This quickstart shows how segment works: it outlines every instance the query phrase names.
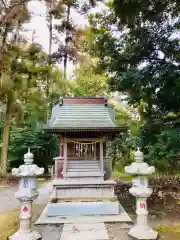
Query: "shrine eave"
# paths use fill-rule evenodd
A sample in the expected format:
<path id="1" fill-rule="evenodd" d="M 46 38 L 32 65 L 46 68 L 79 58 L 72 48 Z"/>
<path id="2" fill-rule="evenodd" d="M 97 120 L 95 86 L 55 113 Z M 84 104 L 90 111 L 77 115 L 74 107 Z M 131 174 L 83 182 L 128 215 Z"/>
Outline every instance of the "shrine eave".
<path id="1" fill-rule="evenodd" d="M 76 128 L 66 128 L 50 127 L 44 127 L 44 131 L 46 132 L 53 133 L 57 133 L 74 132 L 97 132 L 114 133 L 118 133 L 126 131 L 128 128 L 127 126 L 124 126 L 120 127 L 115 127 L 107 128 L 109 127 L 105 128 L 106 127 L 102 128 L 87 128 L 83 127 L 74 129 Z"/>

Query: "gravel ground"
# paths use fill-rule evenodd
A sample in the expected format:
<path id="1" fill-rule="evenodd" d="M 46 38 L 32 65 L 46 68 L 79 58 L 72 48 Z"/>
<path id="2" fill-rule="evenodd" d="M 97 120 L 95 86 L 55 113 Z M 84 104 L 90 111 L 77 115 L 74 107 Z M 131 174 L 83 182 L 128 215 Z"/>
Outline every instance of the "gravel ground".
<path id="1" fill-rule="evenodd" d="M 18 200 L 16 199 L 14 195 L 18 188 L 18 185 L 16 185 L 2 186 L 1 184 L 0 189 L 0 215 L 3 214 L 8 214 L 19 208 L 20 204 Z M 49 196 L 49 192 L 51 188 L 51 187 L 50 183 L 43 183 L 39 189 L 39 194 L 38 198 L 34 201 L 33 206 L 33 223 L 37 219 L 46 205 L 48 201 Z M 42 238 L 42 240 L 60 240 L 61 235 L 63 227 L 63 225 L 58 224 L 60 225 L 56 225 L 50 226 L 52 225 L 46 226 L 33 226 L 33 229 L 37 231 L 41 234 Z M 18 212 L 20 211 L 16 210 L 18 216 Z"/>
<path id="2" fill-rule="evenodd" d="M 158 240 L 180 240 L 180 223 L 175 222 L 174 223 L 172 219 L 163 219 L 161 220 L 156 220 L 150 221 L 150 225 L 154 227 L 154 229 L 159 226 L 162 226 L 159 235 Z M 106 227 L 108 231 L 109 237 L 110 240 L 131 240 L 131 238 L 128 238 L 127 234 L 128 230 L 129 229 L 125 229 L 121 228 L 121 224 L 119 223 L 114 223 L 110 224 L 106 224 Z"/>
<path id="3" fill-rule="evenodd" d="M 20 204 L 19 200 L 15 197 L 15 193 L 18 189 L 18 185 L 5 185 L 7 186 L 0 185 L 0 213 L 5 213 L 20 206 Z M 39 194 L 38 198 L 34 201 L 34 204 L 45 204 L 48 202 L 49 192 L 51 187 L 49 183 L 41 183 L 40 186 L 39 190 Z"/>
<path id="4" fill-rule="evenodd" d="M 109 239 L 112 240 L 129 240 L 129 239 L 126 233 L 128 232 L 128 229 L 123 229 L 121 224 L 119 223 L 114 223 L 110 224 L 106 224 L 106 227 L 109 235 Z"/>
<path id="5" fill-rule="evenodd" d="M 0 197 L 0 213 L 5 213 L 12 209 L 14 209 L 18 207 L 19 206 L 19 202 L 15 197 L 14 195 L 17 190 L 17 186 L 16 186 L 12 185 L 14 186 L 4 187 L 1 186 Z"/>
<path id="6" fill-rule="evenodd" d="M 63 227 L 63 225 L 61 225 L 57 224 L 59 225 L 54 226 L 56 225 L 42 226 L 34 227 L 34 229 L 38 231 L 40 234 L 42 238 L 42 240 L 60 240 Z"/>

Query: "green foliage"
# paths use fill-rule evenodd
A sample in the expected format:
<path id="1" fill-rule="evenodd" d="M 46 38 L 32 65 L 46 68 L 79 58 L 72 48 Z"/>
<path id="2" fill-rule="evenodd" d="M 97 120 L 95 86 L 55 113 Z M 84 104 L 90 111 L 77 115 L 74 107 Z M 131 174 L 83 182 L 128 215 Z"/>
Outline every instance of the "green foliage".
<path id="1" fill-rule="evenodd" d="M 114 105 L 111 105 L 115 111 L 115 115 L 117 123 L 122 124 L 122 123 L 125 124 L 129 123 L 133 123 L 132 118 L 129 112 L 125 110 L 121 110 L 123 109 L 117 107 L 117 106 L 113 104 Z"/>
<path id="2" fill-rule="evenodd" d="M 23 164 L 23 160 L 24 154 L 28 153 L 27 152 L 27 150 L 30 146 L 32 152 L 34 153 L 34 162 L 40 166 L 45 168 L 47 170 L 48 165 L 52 164 L 52 158 L 56 156 L 57 156 L 59 149 L 59 144 L 57 136 L 45 133 L 42 130 L 34 131 L 31 128 L 27 127 L 20 128 L 13 126 L 10 133 L 9 152 L 9 166 L 10 168 L 15 167 L 19 167 L 19 165 Z"/>
<path id="3" fill-rule="evenodd" d="M 47 167 L 47 165 L 58 152 L 58 142 L 57 137 L 42 132 L 43 124 L 47 122 L 51 108 L 58 100 L 60 96 L 70 95 L 79 96 L 109 96 L 112 89 L 127 94 L 128 105 L 135 107 L 139 111 L 141 118 L 140 122 L 133 121 L 130 113 L 113 106 L 116 113 L 116 118 L 119 124 L 128 124 L 131 133 L 126 133 L 117 137 L 111 144 L 109 150 L 113 158 L 113 165 L 121 169 L 134 159 L 132 152 L 138 146 L 143 147 L 147 161 L 155 166 L 161 172 L 179 170 L 179 145 L 180 141 L 179 130 L 180 103 L 179 26 L 180 21 L 179 14 L 179 1 L 140 0 L 136 1 L 118 0 L 113 0 L 106 3 L 107 8 L 99 13 L 89 15 L 89 28 L 85 30 L 78 29 L 71 19 L 71 10 L 75 9 L 82 14 L 88 11 L 95 1 L 90 1 L 83 5 L 73 0 L 65 2 L 46 1 L 49 21 L 49 54 L 45 53 L 40 45 L 35 43 L 30 44 L 18 37 L 22 24 L 30 19 L 27 6 L 28 1 L 24 3 L 19 2 L 14 6 L 12 1 L 0 7 L 2 14 L 0 19 L 1 27 L 0 32 L 2 36 L 0 56 L 0 98 L 2 111 L 1 122 L 5 128 L 0 127 L 0 131 L 3 138 L 1 145 L 1 168 L 5 168 L 8 150 L 10 167 L 19 165 L 23 159 L 23 154 L 27 152 L 27 148 L 31 147 L 35 155 L 35 161 L 41 166 Z M 75 71 L 75 77 L 70 81 L 66 81 L 67 60 L 81 63 L 81 67 Z M 58 62 L 64 62 L 64 75 L 54 64 Z M 57 51 L 52 53 L 52 43 L 55 39 L 59 47 Z M 58 36 L 60 32 L 65 36 L 64 43 Z M 58 19 L 59 25 L 53 25 L 53 19 Z M 14 39 L 9 39 L 13 32 L 16 32 Z M 84 62 L 88 58 L 92 59 L 88 62 Z M 15 60 L 21 58 L 21 63 Z"/>
<path id="4" fill-rule="evenodd" d="M 91 63 L 88 65 L 84 65 L 80 68 L 76 70 L 75 75 L 75 77 L 72 81 L 73 90 L 74 96 L 106 96 L 108 92 L 108 85 L 107 81 L 108 79 L 106 75 L 104 74 L 99 74 L 95 72 L 95 67 Z"/>
<path id="5" fill-rule="evenodd" d="M 0 9 L 2 13 L 0 20 L 1 27 L 0 32 L 2 36 L 0 43 L 1 47 L 0 54 L 0 93 L 1 109 L 3 113 L 0 120 L 1 126 L 0 130 L 1 136 L 1 148 L 0 169 L 1 175 L 6 175 L 7 158 L 9 161 L 9 167 L 19 166 L 23 161 L 23 155 L 27 152 L 27 148 L 31 147 L 35 155 L 35 160 L 39 165 L 47 168 L 47 164 L 51 163 L 53 157 L 58 154 L 58 141 L 57 137 L 50 134 L 46 134 L 42 132 L 43 124 L 47 122 L 51 108 L 58 101 L 60 96 L 64 96 L 72 94 L 72 89 L 71 82 L 66 80 L 59 68 L 55 66 L 55 63 L 64 61 L 64 72 L 66 72 L 67 60 L 74 61 L 80 61 L 77 40 L 81 37 L 82 31 L 72 22 L 71 15 L 72 8 L 76 9 L 82 14 L 88 11 L 95 4 L 95 0 L 82 4 L 75 0 L 62 2 L 52 1 L 45 1 L 48 11 L 47 15 L 49 27 L 49 54 L 45 53 L 41 45 L 33 40 L 31 44 L 21 34 L 23 30 L 21 28 L 24 23 L 29 20 L 30 15 L 27 5 L 29 1 L 18 1 L 14 5 L 14 1 L 4 1 Z M 90 75 L 93 79 L 89 87 L 96 86 L 91 92 L 93 96 L 97 91 L 102 92 L 107 90 L 107 85 L 105 77 L 94 75 L 90 70 Z M 52 53 L 52 43 L 55 37 L 54 30 L 65 35 L 65 41 L 63 42 L 56 35 L 59 47 L 56 53 Z M 80 95 L 89 94 L 84 87 L 84 92 L 79 89 L 82 83 L 85 87 L 89 79 L 88 77 L 84 83 L 80 77 L 80 72 L 78 76 L 79 79 L 78 84 L 74 90 Z M 53 26 L 53 18 L 60 20 L 60 25 Z"/>
<path id="6" fill-rule="evenodd" d="M 176 133 L 173 137 L 172 131 L 176 132 L 180 130 L 176 125 L 174 121 L 179 119 L 180 105 L 180 90 L 179 85 L 180 79 L 179 50 L 179 2 L 166 0 L 160 3 L 159 0 L 151 1 L 138 1 L 114 0 L 107 3 L 107 9 L 99 13 L 93 14 L 89 16 L 90 27 L 85 38 L 85 50 L 93 57 L 98 58 L 97 69 L 99 72 L 108 73 L 111 77 L 109 83 L 111 89 L 125 93 L 128 97 L 128 104 L 137 108 L 141 117 L 141 122 L 132 128 L 132 133 L 131 142 L 137 142 L 128 147 L 132 147 L 137 144 L 143 145 L 147 160 L 155 165 L 161 171 L 176 169 L 179 163 L 177 155 L 177 151 L 179 143 L 179 137 Z M 122 148 L 123 143 L 119 139 Z M 173 120 L 171 115 L 174 115 Z"/>
<path id="7" fill-rule="evenodd" d="M 135 131 L 135 128 L 139 130 L 139 128 L 133 120 L 131 114 L 127 111 L 121 109 L 116 106 L 111 105 L 115 111 L 116 116 L 117 124 L 121 125 L 125 124 L 129 129 L 127 132 L 123 133 L 118 136 L 112 141 L 108 147 L 108 151 L 109 153 L 113 158 L 113 168 L 117 171 L 124 172 L 124 168 L 125 166 L 133 161 L 133 152 L 137 147 L 142 145 L 139 136 L 139 131 Z M 134 132 L 135 133 L 137 134 L 135 136 Z"/>
<path id="8" fill-rule="evenodd" d="M 115 3 L 121 5 L 121 3 L 126 1 L 118 2 L 114 1 L 112 5 L 110 5 L 109 10 L 90 16 L 89 20 L 91 33 L 89 35 L 90 41 L 90 54 L 97 56 L 99 59 L 99 69 L 102 71 L 106 71 L 112 74 L 110 84 L 112 88 L 119 91 L 128 93 L 129 99 L 129 103 L 135 105 L 140 104 L 140 101 L 144 101 L 145 105 L 145 112 L 148 118 L 149 118 L 154 111 L 160 110 L 165 114 L 170 111 L 178 112 L 180 110 L 178 106 L 180 106 L 178 97 L 180 93 L 179 90 L 179 65 L 177 64 L 179 60 L 179 41 L 176 33 L 178 30 L 178 20 L 175 19 L 173 10 L 168 13 L 175 20 L 169 21 L 163 17 L 160 22 L 155 18 L 150 20 L 154 23 L 150 24 L 146 19 L 141 18 L 138 14 L 134 16 L 138 19 L 131 27 L 126 23 L 120 24 L 120 21 L 123 16 L 118 14 L 122 13 L 113 7 Z M 127 18 L 130 17 L 126 11 L 123 15 L 127 14 Z"/>
<path id="9" fill-rule="evenodd" d="M 47 144 L 50 146 L 51 135 L 49 138 L 41 132 L 43 124 L 47 122 L 47 115 L 54 102 L 56 102 L 60 95 L 65 95 L 68 91 L 69 87 L 63 78 L 60 70 L 56 67 L 47 65 L 46 59 L 48 55 L 44 53 L 38 44 L 31 44 L 26 50 L 19 48 L 13 54 L 19 54 L 19 57 L 22 57 L 22 62 L 16 62 L 13 71 L 2 72 L 1 77 L 0 96 L 2 105 L 6 111 L 3 117 L 4 130 L 2 135 L 1 156 L 0 162 L 2 171 L 1 174 L 4 175 L 6 174 L 7 159 L 10 159 L 10 167 L 19 165 L 23 159 L 23 155 L 27 150 L 27 146 L 34 141 L 33 149 L 36 145 L 34 152 L 39 164 L 47 167 L 47 163 L 52 161 L 52 152 L 57 153 L 53 147 L 51 147 L 52 151 L 48 149 Z M 51 86 L 47 85 L 46 77 L 51 77 Z M 11 67 L 13 59 L 13 55 L 9 60 L 9 67 Z M 47 97 L 46 92 L 48 88 L 49 95 Z M 57 145 L 54 142 L 55 149 Z M 7 143 L 10 139 L 10 144 Z M 7 157 L 7 152 L 10 155 Z M 7 56 L 9 53 L 7 50 Z"/>
<path id="10" fill-rule="evenodd" d="M 173 129 L 169 129 L 161 131 L 158 135 L 155 135 L 156 139 L 155 143 L 150 145 L 148 145 L 145 147 L 147 151 L 147 156 L 146 154 L 147 160 L 148 162 L 156 167 L 160 172 L 165 172 L 163 173 L 170 172 L 168 173 L 176 172 L 178 173 L 180 169 L 180 153 L 179 149 L 180 143 L 180 129 L 178 128 L 171 128 Z"/>
<path id="11" fill-rule="evenodd" d="M 56 43 L 57 45 L 58 43 L 58 47 L 57 51 L 52 53 L 51 55 L 51 59 L 53 63 L 63 63 L 64 71 L 64 75 L 66 78 L 68 69 L 67 67 L 69 62 L 75 63 L 82 62 L 84 58 L 79 45 L 78 42 L 84 32 L 82 28 L 81 30 L 80 24 L 79 27 L 73 20 L 72 15 L 74 11 L 79 14 L 83 15 L 87 13 L 91 8 L 93 4 L 86 2 L 82 3 L 81 1 L 73 0 L 69 0 L 67 1 L 61 1 L 57 3 L 55 8 L 49 10 L 49 30 L 51 41 L 50 39 L 52 45 L 52 41 L 55 37 Z M 52 34 L 53 19 L 58 20 L 54 26 L 54 33 Z M 62 35 L 64 36 L 64 40 L 62 40 Z"/>

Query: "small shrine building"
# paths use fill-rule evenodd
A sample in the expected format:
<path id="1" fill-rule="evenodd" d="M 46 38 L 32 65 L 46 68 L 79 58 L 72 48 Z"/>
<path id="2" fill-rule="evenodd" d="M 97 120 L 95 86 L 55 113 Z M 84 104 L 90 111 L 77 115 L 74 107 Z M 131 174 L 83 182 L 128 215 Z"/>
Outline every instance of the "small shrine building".
<path id="1" fill-rule="evenodd" d="M 108 104 L 106 98 L 98 98 L 94 97 L 82 98 L 76 98 L 62 98 L 58 104 L 53 107 L 52 111 L 52 115 L 48 125 L 44 129 L 46 132 L 58 134 L 60 141 L 60 156 L 55 158 L 55 178 L 72 179 L 78 179 L 82 178 L 87 180 L 92 178 L 99 179 L 106 179 L 110 177 L 111 167 L 112 163 L 111 158 L 107 155 L 106 146 L 107 142 L 116 136 L 116 135 L 125 130 L 124 126 L 118 126 L 115 121 L 115 114 L 112 108 Z"/>
<path id="2" fill-rule="evenodd" d="M 61 217 L 66 217 L 66 220 L 71 222 L 71 217 L 77 217 L 76 221 L 85 221 L 81 218 L 88 216 L 94 221 L 94 217 L 97 216 L 99 221 L 105 222 L 104 217 L 110 222 L 115 219 L 118 221 L 125 221 L 129 218 L 117 200 L 114 194 L 114 188 L 115 182 L 110 179 L 112 164 L 111 158 L 107 153 L 107 143 L 117 135 L 126 130 L 126 126 L 118 126 L 115 121 L 115 114 L 112 108 L 109 106 L 106 98 L 87 97 L 79 98 L 64 98 L 60 99 L 59 103 L 52 108 L 52 115 L 48 125 L 44 129 L 46 132 L 58 134 L 60 141 L 60 155 L 55 158 L 55 175 L 52 184 L 52 190 L 49 203 L 37 223 L 57 223 L 57 217 L 62 221 Z"/>

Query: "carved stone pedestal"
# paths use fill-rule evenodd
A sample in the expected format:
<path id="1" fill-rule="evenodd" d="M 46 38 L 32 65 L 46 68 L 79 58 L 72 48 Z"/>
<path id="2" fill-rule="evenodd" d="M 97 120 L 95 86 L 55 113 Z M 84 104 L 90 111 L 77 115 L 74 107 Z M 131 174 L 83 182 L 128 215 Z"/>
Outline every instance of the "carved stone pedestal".
<path id="1" fill-rule="evenodd" d="M 42 239 L 40 234 L 37 232 L 36 231 L 26 232 L 23 231 L 22 233 L 20 229 L 19 231 L 14 234 L 14 235 L 9 238 L 11 240 L 40 240 Z"/>
<path id="2" fill-rule="evenodd" d="M 157 239 L 158 233 L 151 228 L 152 227 L 146 226 L 148 227 L 135 225 L 133 228 L 132 227 L 128 233 L 128 236 L 138 240 L 153 240 Z"/>

